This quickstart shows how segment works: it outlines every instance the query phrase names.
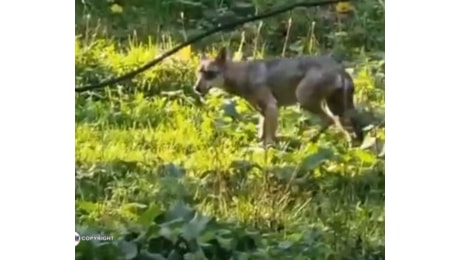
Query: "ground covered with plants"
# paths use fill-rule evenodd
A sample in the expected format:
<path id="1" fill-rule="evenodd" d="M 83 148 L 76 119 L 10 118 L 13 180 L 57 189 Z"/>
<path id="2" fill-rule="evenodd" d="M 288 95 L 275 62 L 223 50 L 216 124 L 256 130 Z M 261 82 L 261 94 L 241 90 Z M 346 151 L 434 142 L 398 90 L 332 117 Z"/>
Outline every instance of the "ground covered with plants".
<path id="1" fill-rule="evenodd" d="M 82 241 L 76 248 L 76 259 L 354 259 L 384 259 L 384 190 L 385 186 L 384 147 L 384 2 L 376 0 L 363 0 L 344 5 L 297 10 L 218 34 L 186 48 L 148 71 L 110 88 L 76 95 L 75 120 L 76 187 L 75 192 L 76 214 L 76 231 L 83 235 L 113 235 L 114 241 Z M 199 51 L 212 55 L 221 46 L 227 46 L 233 53 L 235 59 L 244 58 L 248 59 L 278 56 L 312 55 L 329 53 L 345 64 L 353 76 L 356 87 L 356 102 L 362 117 L 369 125 L 363 147 L 347 148 L 341 135 L 333 127 L 314 144 L 307 140 L 319 129 L 317 118 L 294 107 L 281 110 L 280 134 L 290 137 L 275 148 L 263 149 L 256 138 L 257 113 L 243 100 L 216 91 L 202 101 L 192 92 Z M 77 2 L 75 52 L 76 86 L 82 86 L 124 74 L 144 64 L 185 39 L 216 24 L 263 12 L 284 4 L 281 0 L 226 1 L 208 0 L 133 1 L 99 0 Z"/>

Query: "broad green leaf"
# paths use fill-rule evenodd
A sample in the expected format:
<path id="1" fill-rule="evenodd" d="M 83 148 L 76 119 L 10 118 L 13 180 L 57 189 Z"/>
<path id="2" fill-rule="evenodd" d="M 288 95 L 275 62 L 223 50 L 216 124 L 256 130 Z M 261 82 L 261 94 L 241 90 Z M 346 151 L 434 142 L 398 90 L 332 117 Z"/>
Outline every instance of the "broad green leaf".
<path id="1" fill-rule="evenodd" d="M 184 238 L 187 240 L 195 239 L 199 237 L 201 233 L 205 230 L 206 226 L 211 219 L 211 218 L 202 215 L 198 213 L 195 213 L 195 217 L 188 223 L 185 226 L 183 232 Z"/>
<path id="2" fill-rule="evenodd" d="M 116 243 L 99 241 L 92 240 L 94 241 L 84 241 L 87 242 L 92 242 L 96 249 L 95 251 L 96 255 L 102 255 L 107 258 L 112 259 L 114 259 L 120 255 L 121 248 L 117 247 Z"/>
<path id="3" fill-rule="evenodd" d="M 305 159 L 304 157 L 303 166 L 308 170 L 312 170 L 316 168 L 321 165 L 324 161 L 331 159 L 333 157 L 333 153 L 331 150 L 327 149 L 320 149 L 319 151 L 311 155 L 308 155 Z"/>
<path id="4" fill-rule="evenodd" d="M 154 219 L 162 213 L 161 208 L 156 204 L 151 204 L 148 208 L 138 219 L 138 223 L 142 225 L 143 227 L 147 227 L 152 223 Z"/>
<path id="5" fill-rule="evenodd" d="M 137 251 L 137 247 L 134 243 L 123 240 L 120 240 L 119 242 L 119 246 L 126 259 L 133 259 L 137 256 L 138 252 Z"/>
<path id="6" fill-rule="evenodd" d="M 170 260 L 182 260 L 182 256 L 181 255 L 177 250 L 173 250 L 173 252 L 172 250 L 170 254 L 169 254 L 167 259 Z"/>
<path id="7" fill-rule="evenodd" d="M 88 201 L 78 200 L 76 202 L 76 207 L 87 212 L 92 212 L 97 210 L 100 206 L 100 205 L 101 204 Z"/>
<path id="8" fill-rule="evenodd" d="M 360 150 L 356 150 L 355 154 L 362 162 L 371 164 L 375 162 L 376 158 L 374 154 L 368 151 Z"/>
<path id="9" fill-rule="evenodd" d="M 223 105 L 222 107 L 224 112 L 224 116 L 234 118 L 239 116 L 239 114 L 236 109 L 236 102 L 232 100 L 227 100 Z"/>
<path id="10" fill-rule="evenodd" d="M 176 203 L 175 203 L 166 214 L 167 221 L 175 220 L 178 219 L 182 219 L 186 221 L 188 221 L 192 219 L 195 211 L 184 203 L 185 202 L 180 201 Z"/>
<path id="11" fill-rule="evenodd" d="M 160 254 L 155 253 L 151 253 L 145 250 L 144 250 L 138 255 L 140 255 L 139 259 L 152 260 L 168 260 Z"/>
<path id="12" fill-rule="evenodd" d="M 116 13 L 122 13 L 123 11 L 123 7 L 118 4 L 112 4 L 110 8 L 111 10 L 111 12 Z"/>

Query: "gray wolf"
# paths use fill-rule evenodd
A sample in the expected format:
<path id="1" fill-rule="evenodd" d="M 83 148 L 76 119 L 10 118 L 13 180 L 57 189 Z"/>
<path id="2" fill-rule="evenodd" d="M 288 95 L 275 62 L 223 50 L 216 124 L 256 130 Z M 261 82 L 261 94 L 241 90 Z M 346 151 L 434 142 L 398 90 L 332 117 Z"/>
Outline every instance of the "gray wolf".
<path id="1" fill-rule="evenodd" d="M 233 61 L 228 54 L 226 48 L 222 48 L 214 59 L 201 54 L 194 91 L 203 97 L 214 87 L 219 88 L 230 94 L 245 99 L 260 113 L 258 137 L 267 145 L 274 144 L 278 139 L 276 135 L 278 123 L 279 108 L 298 104 L 302 109 L 320 117 L 322 126 L 319 132 L 312 140 L 317 140 L 318 136 L 333 124 L 345 135 L 348 143 L 363 142 L 363 133 L 354 103 L 354 84 L 352 78 L 338 62 L 327 56 L 304 56 L 289 58 L 271 58 L 248 61 Z M 348 125 L 348 130 L 343 127 Z"/>

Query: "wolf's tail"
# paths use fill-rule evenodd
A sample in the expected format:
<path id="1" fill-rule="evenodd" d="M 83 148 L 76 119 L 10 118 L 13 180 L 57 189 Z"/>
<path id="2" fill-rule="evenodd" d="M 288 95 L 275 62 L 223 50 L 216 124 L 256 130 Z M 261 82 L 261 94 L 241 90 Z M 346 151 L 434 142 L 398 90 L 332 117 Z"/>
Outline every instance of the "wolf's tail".
<path id="1" fill-rule="evenodd" d="M 354 97 L 355 88 L 352 76 L 345 72 L 343 76 L 343 104 L 347 115 L 358 140 L 362 142 L 364 138 L 364 133 L 362 129 L 362 125 L 355 107 L 354 101 L 353 97 Z"/>
<path id="2" fill-rule="evenodd" d="M 344 87 L 343 94 L 344 92 L 343 99 L 343 103 L 345 110 L 352 109 L 354 109 L 353 94 L 354 96 L 354 83 L 351 77 L 348 73 L 344 73 L 343 78 L 343 89 Z"/>

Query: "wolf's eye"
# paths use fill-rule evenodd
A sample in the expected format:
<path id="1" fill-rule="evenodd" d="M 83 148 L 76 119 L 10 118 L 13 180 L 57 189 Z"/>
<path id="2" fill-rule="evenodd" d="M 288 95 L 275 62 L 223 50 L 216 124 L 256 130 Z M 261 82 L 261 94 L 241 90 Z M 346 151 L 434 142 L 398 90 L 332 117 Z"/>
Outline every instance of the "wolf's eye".
<path id="1" fill-rule="evenodd" d="M 205 79 L 210 80 L 216 78 L 218 74 L 218 72 L 214 71 L 202 71 L 202 74 Z"/>

